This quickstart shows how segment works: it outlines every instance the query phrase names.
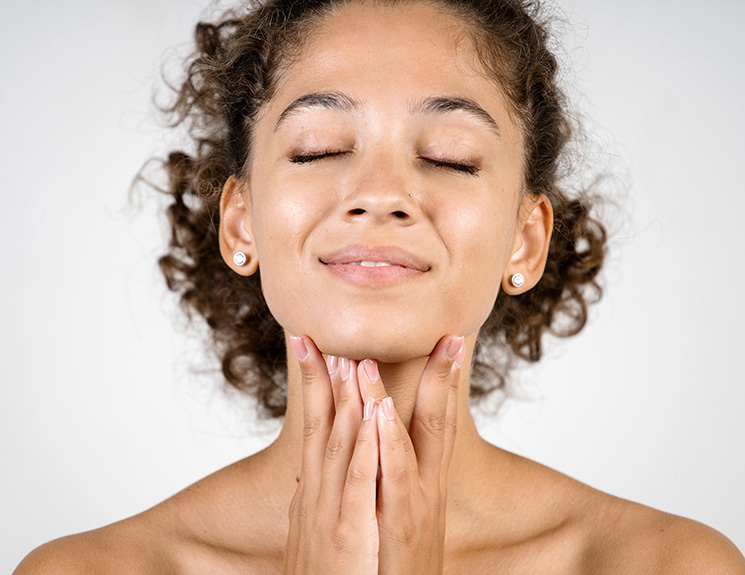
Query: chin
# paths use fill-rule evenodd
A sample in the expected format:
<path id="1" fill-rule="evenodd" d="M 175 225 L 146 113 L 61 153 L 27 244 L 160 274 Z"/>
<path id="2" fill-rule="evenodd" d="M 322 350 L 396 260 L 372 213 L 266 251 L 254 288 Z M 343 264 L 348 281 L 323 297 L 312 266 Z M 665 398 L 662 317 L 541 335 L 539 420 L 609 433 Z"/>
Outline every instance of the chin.
<path id="1" fill-rule="evenodd" d="M 368 358 L 374 359 L 381 363 L 395 364 L 429 356 L 440 338 L 435 338 L 431 343 L 417 342 L 395 342 L 388 344 L 378 341 L 362 341 L 352 344 L 347 340 L 333 336 L 325 339 L 321 337 L 322 343 L 316 343 L 323 353 L 351 359 L 358 361 Z"/>
<path id="2" fill-rule="evenodd" d="M 322 353 L 357 360 L 371 358 L 383 363 L 399 363 L 429 356 L 440 339 L 451 332 L 441 332 L 441 329 L 428 329 L 420 324 L 415 323 L 417 330 L 384 322 L 373 324 L 332 326 L 326 325 L 307 326 L 308 330 L 304 333 L 311 338 Z"/>
<path id="3" fill-rule="evenodd" d="M 449 335 L 459 335 L 468 336 L 477 331 L 486 318 L 487 310 L 480 314 L 455 313 L 451 304 L 441 305 L 419 302 L 415 305 L 383 305 L 370 301 L 365 305 L 303 305 L 296 302 L 291 306 L 273 306 L 274 301 L 267 297 L 267 302 L 275 318 L 289 334 L 297 336 L 305 335 L 311 338 L 322 353 L 359 361 L 368 358 L 374 359 L 382 363 L 399 363 L 428 357 L 442 337 Z"/>

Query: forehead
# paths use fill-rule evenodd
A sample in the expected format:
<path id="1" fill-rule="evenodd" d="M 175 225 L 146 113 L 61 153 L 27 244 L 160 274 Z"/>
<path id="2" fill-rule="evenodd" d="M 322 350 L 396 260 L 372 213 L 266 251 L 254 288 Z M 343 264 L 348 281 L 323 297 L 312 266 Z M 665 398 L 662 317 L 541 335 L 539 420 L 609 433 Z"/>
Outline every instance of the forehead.
<path id="1" fill-rule="evenodd" d="M 380 4 L 352 3 L 336 10 L 323 18 L 306 39 L 301 51 L 280 75 L 273 98 L 268 107 L 281 110 L 295 99 L 309 93 L 339 91 L 350 94 L 363 103 L 375 102 L 380 105 L 406 100 L 414 101 L 433 96 L 456 96 L 476 101 L 492 115 L 502 127 L 509 129 L 508 124 L 512 124 L 500 86 L 483 68 L 464 24 L 454 15 L 427 3 Z"/>

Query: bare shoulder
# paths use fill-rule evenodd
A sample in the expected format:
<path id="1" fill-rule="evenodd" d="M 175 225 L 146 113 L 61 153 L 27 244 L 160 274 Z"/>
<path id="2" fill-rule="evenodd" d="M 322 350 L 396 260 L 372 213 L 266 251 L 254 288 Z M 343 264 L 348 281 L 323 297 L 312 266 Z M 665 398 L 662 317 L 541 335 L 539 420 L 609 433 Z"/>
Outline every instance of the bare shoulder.
<path id="1" fill-rule="evenodd" d="M 516 510 L 495 528 L 482 528 L 484 548 L 489 540 L 500 544 L 490 546 L 494 553 L 488 561 L 511 566 L 506 572 L 558 572 L 579 575 L 705 574 L 718 575 L 745 575 L 745 559 L 735 545 L 719 532 L 698 522 L 670 514 L 602 492 L 559 472 L 520 456 L 497 451 L 501 467 L 510 470 L 513 479 L 504 485 L 514 485 L 509 494 Z M 497 516 L 497 510 L 486 507 L 492 516 Z"/>
<path id="2" fill-rule="evenodd" d="M 165 550 L 162 546 L 149 544 L 147 530 L 141 522 L 133 518 L 100 529 L 56 539 L 41 546 L 31 552 L 14 571 L 14 575 L 67 575 L 108 574 L 115 575 L 127 573 L 138 575 L 147 575 L 159 573 L 167 574 L 173 572 Z"/>
<path id="3" fill-rule="evenodd" d="M 254 456 L 223 469 L 203 479 L 141 514 L 99 529 L 55 540 L 39 547 L 27 556 L 18 567 L 13 575 L 120 575 L 193 575 L 205 573 L 246 574 L 271 572 L 281 562 L 286 536 L 286 510 L 289 503 L 271 496 L 268 481 L 260 481 L 254 469 L 260 457 Z"/>
<path id="4" fill-rule="evenodd" d="M 733 543 L 719 532 L 698 522 L 666 513 L 641 505 L 605 495 L 607 502 L 594 517 L 596 522 L 594 534 L 590 539 L 587 559 L 599 572 L 614 573 L 651 573 L 683 575 L 689 574 L 734 575 L 745 575 L 745 558 Z"/>

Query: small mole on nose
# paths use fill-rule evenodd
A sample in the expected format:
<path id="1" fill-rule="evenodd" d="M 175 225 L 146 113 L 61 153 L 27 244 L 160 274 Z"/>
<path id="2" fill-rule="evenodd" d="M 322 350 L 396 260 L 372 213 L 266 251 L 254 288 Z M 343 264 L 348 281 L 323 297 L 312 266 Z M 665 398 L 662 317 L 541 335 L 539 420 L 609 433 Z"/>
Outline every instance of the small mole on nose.
<path id="1" fill-rule="evenodd" d="M 409 198 L 412 198 L 412 194 L 410 192 L 408 195 Z"/>

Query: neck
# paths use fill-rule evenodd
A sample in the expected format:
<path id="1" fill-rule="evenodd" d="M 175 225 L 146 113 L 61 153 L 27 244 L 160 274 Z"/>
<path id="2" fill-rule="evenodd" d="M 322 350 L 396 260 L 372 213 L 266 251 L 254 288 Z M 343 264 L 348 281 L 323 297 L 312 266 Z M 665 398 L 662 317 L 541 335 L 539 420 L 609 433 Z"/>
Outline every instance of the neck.
<path id="1" fill-rule="evenodd" d="M 452 492 L 468 488 L 466 483 L 483 459 L 483 450 L 489 446 L 478 434 L 469 405 L 469 390 L 470 370 L 465 368 L 470 365 L 477 334 L 473 334 L 466 339 L 467 353 L 459 384 L 457 432 L 449 476 L 449 497 Z M 277 461 L 283 462 L 282 466 L 292 478 L 290 485 L 295 486 L 295 477 L 299 476 L 302 453 L 303 431 L 303 413 L 300 371 L 291 349 L 288 349 L 288 398 L 286 415 L 281 433 L 269 450 Z M 387 392 L 392 397 L 397 413 L 407 427 L 411 420 L 420 380 L 427 361 L 426 357 L 395 364 L 379 364 L 379 371 Z"/>

